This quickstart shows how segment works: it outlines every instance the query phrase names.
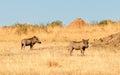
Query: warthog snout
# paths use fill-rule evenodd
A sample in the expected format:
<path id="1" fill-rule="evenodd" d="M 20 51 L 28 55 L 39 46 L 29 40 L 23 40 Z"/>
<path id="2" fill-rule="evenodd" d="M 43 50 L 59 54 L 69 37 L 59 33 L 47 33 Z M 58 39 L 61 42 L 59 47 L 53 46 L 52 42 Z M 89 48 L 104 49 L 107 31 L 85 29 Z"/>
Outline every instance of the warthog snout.
<path id="1" fill-rule="evenodd" d="M 41 44 L 41 42 L 37 42 L 40 44 Z"/>
<path id="2" fill-rule="evenodd" d="M 37 38 L 39 37 L 33 36 L 32 38 L 24 39 L 21 41 L 21 49 L 25 48 L 25 46 L 30 46 L 30 48 L 31 50 L 33 46 L 36 42 L 37 43 L 41 44 L 41 41 Z"/>
<path id="3" fill-rule="evenodd" d="M 39 44 L 41 44 L 41 41 L 36 42 Z"/>
<path id="4" fill-rule="evenodd" d="M 71 56 L 74 49 L 77 50 L 81 50 L 82 55 L 84 55 L 84 53 L 85 49 L 89 47 L 88 43 L 89 45 L 89 39 L 85 40 L 83 39 L 82 41 L 78 42 L 74 41 L 70 42 L 70 43 L 69 47 L 70 53 Z"/>

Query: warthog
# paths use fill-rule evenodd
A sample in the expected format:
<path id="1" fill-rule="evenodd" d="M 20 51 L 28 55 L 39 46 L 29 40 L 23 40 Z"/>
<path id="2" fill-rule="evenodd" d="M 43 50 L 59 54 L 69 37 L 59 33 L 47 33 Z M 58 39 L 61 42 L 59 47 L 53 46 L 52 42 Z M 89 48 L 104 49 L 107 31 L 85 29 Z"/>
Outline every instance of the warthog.
<path id="1" fill-rule="evenodd" d="M 21 49 L 25 48 L 25 46 L 30 46 L 30 48 L 31 50 L 33 46 L 36 42 L 37 43 L 41 44 L 41 41 L 39 41 L 38 37 L 34 36 L 31 38 L 23 39 L 21 42 Z"/>
<path id="2" fill-rule="evenodd" d="M 82 41 L 78 42 L 74 41 L 70 42 L 69 48 L 70 52 L 70 54 L 71 56 L 74 49 L 77 50 L 81 50 L 82 55 L 84 55 L 84 53 L 85 49 L 89 47 L 88 43 L 89 44 L 88 40 L 89 42 L 89 39 L 85 40 L 83 39 Z"/>

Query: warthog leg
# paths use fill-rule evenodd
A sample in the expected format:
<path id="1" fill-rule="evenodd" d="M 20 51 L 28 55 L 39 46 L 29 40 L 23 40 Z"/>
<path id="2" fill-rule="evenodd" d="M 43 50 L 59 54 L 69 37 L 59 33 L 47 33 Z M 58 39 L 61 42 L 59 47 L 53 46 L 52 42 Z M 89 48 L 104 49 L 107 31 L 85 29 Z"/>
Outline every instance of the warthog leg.
<path id="1" fill-rule="evenodd" d="M 84 56 L 84 54 L 85 48 L 83 47 L 81 51 L 82 56 Z"/>
<path id="2" fill-rule="evenodd" d="M 71 47 L 70 50 L 70 56 L 72 56 L 72 51 L 73 53 L 74 48 Z"/>
<path id="3" fill-rule="evenodd" d="M 30 49 L 34 48 L 33 47 L 33 45 L 30 45 Z"/>
<path id="4" fill-rule="evenodd" d="M 81 55 L 84 56 L 84 50 L 81 50 Z"/>
<path id="5" fill-rule="evenodd" d="M 21 44 L 21 49 L 25 49 L 25 44 Z"/>

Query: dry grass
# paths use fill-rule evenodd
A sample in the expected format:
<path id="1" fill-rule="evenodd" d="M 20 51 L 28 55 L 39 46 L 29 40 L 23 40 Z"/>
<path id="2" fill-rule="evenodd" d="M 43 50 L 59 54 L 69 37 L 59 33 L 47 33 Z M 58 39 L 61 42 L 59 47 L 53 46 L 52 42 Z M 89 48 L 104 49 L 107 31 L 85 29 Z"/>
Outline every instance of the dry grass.
<path id="1" fill-rule="evenodd" d="M 120 74 L 120 59 L 119 61 L 120 55 L 120 51 L 115 52 L 110 49 L 98 48 L 94 48 L 90 47 L 90 48 L 86 50 L 85 54 L 87 55 L 83 56 L 80 56 L 80 52 L 79 51 L 75 51 L 73 52 L 73 56 L 69 56 L 68 50 L 64 47 L 68 44 L 66 43 L 59 43 L 58 41 L 57 45 L 55 41 L 55 43 L 43 43 L 42 45 L 36 44 L 33 50 L 29 50 L 29 46 L 28 48 L 27 46 L 25 50 L 20 50 L 19 43 L 20 42 L 2 42 L 2 44 L 0 46 L 1 50 L 0 55 L 0 66 L 1 66 L 0 70 L 0 74 L 16 75 L 17 74 L 24 75 L 28 74 L 33 75 L 37 74 L 40 75 L 85 75 L 83 74 L 90 75 L 116 75 Z M 5 44 L 8 44 L 6 48 Z"/>
<path id="2" fill-rule="evenodd" d="M 107 36 L 114 33 L 119 32 L 120 28 L 119 24 L 115 24 L 117 25 L 99 26 L 92 26 L 84 27 L 81 29 L 74 29 L 60 28 L 56 28 L 48 31 L 52 31 L 48 33 L 46 32 L 42 32 L 38 31 L 34 33 L 30 32 L 25 35 L 18 35 L 14 34 L 14 30 L 10 29 L 7 30 L 0 28 L 0 74 L 3 75 L 119 75 L 120 73 L 120 59 L 119 61 L 120 55 L 120 51 L 116 48 L 108 48 L 96 47 L 92 47 L 90 46 L 87 50 L 86 48 L 85 56 L 81 56 L 80 53 L 80 51 L 73 51 L 73 56 L 70 56 L 68 51 L 66 47 L 69 43 L 69 41 L 74 40 L 80 40 L 83 38 L 88 38 L 90 39 L 90 43 L 93 39 L 98 39 L 98 38 Z M 20 47 L 20 40 L 23 38 L 25 38 L 33 36 L 34 35 L 36 35 L 41 39 L 42 43 L 41 45 L 37 44 L 35 45 L 33 50 L 29 50 L 29 46 L 28 48 L 27 46 L 25 50 L 21 50 Z"/>
<path id="3" fill-rule="evenodd" d="M 39 29 L 35 29 L 37 30 L 34 32 L 29 31 L 29 28 L 28 31 L 28 32 L 24 34 L 18 35 L 20 34 L 16 34 L 16 28 L 4 28 L 0 27 L 0 37 L 1 35 L 0 39 L 1 41 L 5 40 L 6 41 L 11 41 L 11 40 L 15 41 L 19 41 L 23 38 L 32 37 L 34 35 L 38 36 L 41 40 L 45 42 L 45 41 L 49 42 L 53 42 L 57 41 L 58 42 L 63 41 L 67 42 L 66 41 L 76 40 L 80 40 L 84 38 L 89 38 L 90 40 L 97 39 L 110 35 L 115 33 L 120 32 L 120 25 L 119 23 L 117 24 L 102 26 L 96 26 L 98 25 L 92 26 L 85 26 L 81 28 L 73 28 L 61 27 L 57 27 L 51 28 L 51 27 L 44 29 L 46 30 L 41 29 L 37 28 Z M 8 36 L 9 34 L 9 38 Z"/>

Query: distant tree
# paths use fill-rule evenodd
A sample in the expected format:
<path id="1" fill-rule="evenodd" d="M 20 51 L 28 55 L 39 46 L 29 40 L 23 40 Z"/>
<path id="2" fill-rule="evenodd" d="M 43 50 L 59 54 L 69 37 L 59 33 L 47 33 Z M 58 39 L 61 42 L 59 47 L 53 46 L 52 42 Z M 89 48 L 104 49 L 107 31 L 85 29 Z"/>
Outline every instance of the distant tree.
<path id="1" fill-rule="evenodd" d="M 56 20 L 58 21 L 54 21 L 52 22 L 47 24 L 46 26 L 55 27 L 57 26 L 62 27 L 63 25 L 62 21 Z"/>
<path id="2" fill-rule="evenodd" d="M 105 25 L 111 24 L 115 23 L 111 20 L 103 20 L 99 22 L 98 25 Z"/>

